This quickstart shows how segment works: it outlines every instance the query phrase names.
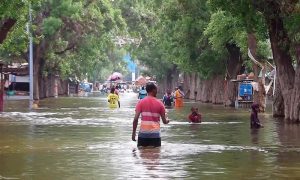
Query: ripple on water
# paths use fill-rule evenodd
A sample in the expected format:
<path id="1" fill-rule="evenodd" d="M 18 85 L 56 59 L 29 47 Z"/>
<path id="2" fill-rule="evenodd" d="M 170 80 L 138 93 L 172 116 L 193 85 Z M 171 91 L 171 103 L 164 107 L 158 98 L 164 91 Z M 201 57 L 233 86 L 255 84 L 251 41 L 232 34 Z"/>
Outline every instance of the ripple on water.
<path id="1" fill-rule="evenodd" d="M 198 144 L 194 144 L 174 143 L 162 142 L 162 147 L 160 147 L 160 151 L 161 155 L 174 156 L 182 156 L 208 152 L 219 153 L 223 151 L 256 151 L 263 152 L 267 153 L 268 151 L 260 147 L 250 146 L 232 146 L 224 145 Z M 136 148 L 136 144 L 132 142 L 108 142 L 104 143 L 91 145 L 86 146 L 90 150 L 95 150 L 93 151 L 101 150 L 104 148 L 108 148 L 113 151 L 125 151 L 125 152 L 131 149 L 135 149 Z"/>
<path id="2" fill-rule="evenodd" d="M 3 180 L 1 179 L 6 180 L 10 180 L 21 179 L 19 178 L 11 177 L 7 177 L 3 176 L 0 175 L 0 179 Z"/>
<path id="3" fill-rule="evenodd" d="M 171 125 L 192 125 L 190 124 L 197 125 L 212 125 L 227 124 L 240 124 L 244 122 L 208 122 L 194 123 L 184 122 L 172 121 L 168 124 Z"/>
<path id="4" fill-rule="evenodd" d="M 113 157 L 112 159 L 108 160 L 112 166 L 117 166 L 114 168 L 120 169 L 121 177 L 127 177 L 134 178 L 136 177 L 141 178 L 145 177 L 146 178 L 152 177 L 152 173 L 156 174 L 157 178 L 166 178 L 170 177 L 183 178 L 187 177 L 188 172 L 186 171 L 186 167 L 194 161 L 187 157 L 191 155 L 197 155 L 203 153 L 221 153 L 225 151 L 249 151 L 268 152 L 260 147 L 242 146 L 212 145 L 202 144 L 194 144 L 174 143 L 162 142 L 162 147 L 158 148 L 152 148 L 140 149 L 136 148 L 136 143 L 132 142 L 107 142 L 99 144 L 93 144 L 87 145 L 87 150 L 101 153 L 105 152 L 109 152 L 109 157 Z M 207 174 L 223 173 L 224 171 L 221 169 L 216 169 L 220 171 L 206 171 Z M 131 171 L 132 168 L 134 171 Z M 134 172 L 134 176 L 132 173 Z"/>

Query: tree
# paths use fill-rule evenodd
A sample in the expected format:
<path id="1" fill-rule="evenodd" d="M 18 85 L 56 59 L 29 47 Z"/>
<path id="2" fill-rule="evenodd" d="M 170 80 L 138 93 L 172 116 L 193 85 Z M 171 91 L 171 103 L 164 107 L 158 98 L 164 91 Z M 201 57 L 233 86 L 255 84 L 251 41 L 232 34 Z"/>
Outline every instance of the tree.
<path id="1" fill-rule="evenodd" d="M 99 1 L 67 0 L 63 1 L 57 0 L 44 0 L 37 3 L 32 3 L 33 15 L 33 24 L 32 29 L 34 36 L 34 100 L 44 96 L 43 89 L 46 76 L 61 75 L 65 77 L 73 75 L 75 69 L 80 71 L 75 74 L 82 76 L 88 74 L 89 77 L 93 69 L 109 59 L 108 54 L 110 46 L 113 46 L 111 38 L 115 35 L 121 32 L 125 26 L 119 10 L 114 8 L 110 0 Z M 9 41 L 5 42 L 0 48 L 2 56 L 9 54 L 10 56 L 23 57 L 27 60 L 27 36 L 24 30 L 25 26 L 17 31 L 11 32 Z M 22 22 L 26 22 L 26 16 L 24 14 Z M 17 9 L 13 11 L 17 14 Z"/>
<path id="2" fill-rule="evenodd" d="M 273 1 L 267 0 L 265 1 L 254 1 L 252 2 L 257 10 L 263 14 L 266 20 L 268 30 L 272 48 L 273 56 L 276 66 L 278 80 L 284 103 L 284 114 L 285 118 L 296 121 L 300 121 L 300 73 L 298 43 L 299 45 L 299 34 L 295 32 L 295 28 L 299 28 L 299 2 L 292 0 L 286 0 L 282 1 L 276 0 Z"/>
<path id="3" fill-rule="evenodd" d="M 16 23 L 18 18 L 23 15 L 27 12 L 24 7 L 26 4 L 26 3 L 19 1 L 12 2 L 8 0 L 3 0 L 0 5 L 0 44 L 5 40 L 8 34 Z"/>
<path id="4" fill-rule="evenodd" d="M 239 21 L 239 25 L 244 28 L 244 33 L 246 33 L 246 41 L 239 43 L 241 45 L 243 53 L 246 58 L 248 50 L 249 49 L 254 58 L 258 60 L 261 64 L 265 64 L 265 61 L 269 58 L 269 54 L 263 52 L 269 52 L 267 42 L 268 44 L 267 37 L 268 39 L 265 23 L 262 15 L 256 11 L 251 1 L 229 0 L 209 0 L 208 3 L 212 11 L 219 11 L 221 10 L 227 12 L 227 14 L 234 17 Z M 260 68 L 256 63 L 252 62 L 252 68 L 254 72 L 254 81 L 261 85 L 258 86 L 263 88 L 258 91 L 254 93 L 254 102 L 259 103 L 260 105 L 261 111 L 264 111 L 266 106 L 266 96 L 264 88 L 265 83 L 264 78 L 266 68 Z M 262 78 L 259 78 L 260 71 L 262 71 Z"/>

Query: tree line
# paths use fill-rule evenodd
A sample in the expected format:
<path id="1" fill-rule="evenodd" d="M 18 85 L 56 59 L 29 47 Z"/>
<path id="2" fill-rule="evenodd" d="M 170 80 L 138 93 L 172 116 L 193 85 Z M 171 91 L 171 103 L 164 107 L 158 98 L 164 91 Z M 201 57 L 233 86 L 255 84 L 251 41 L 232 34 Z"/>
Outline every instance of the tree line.
<path id="1" fill-rule="evenodd" d="M 202 79 L 208 79 L 216 75 L 223 75 L 227 78 L 233 78 L 240 73 L 242 68 L 254 72 L 255 81 L 259 79 L 260 66 L 250 61 L 248 54 L 248 48 L 252 55 L 262 63 L 270 62 L 276 65 L 277 75 L 277 87 L 274 99 L 274 114 L 296 121 L 300 121 L 300 40 L 299 36 L 300 16 L 300 3 L 296 0 L 150 0 L 63 0 L 31 0 L 34 17 L 32 28 L 35 40 L 34 47 L 35 53 L 34 62 L 36 78 L 40 78 L 44 75 L 56 73 L 66 77 L 74 75 L 78 77 L 88 76 L 98 78 L 103 71 L 116 66 L 125 67 L 119 64 L 122 51 L 112 41 L 113 37 L 122 36 L 142 40 L 139 44 L 128 44 L 122 48 L 129 52 L 141 63 L 148 67 L 145 73 L 153 74 L 159 79 L 163 79 L 169 76 L 173 71 L 188 72 L 196 72 Z M 28 1 L 12 2 L 8 0 L 3 0 L 0 6 L 1 31 L 0 38 L 0 54 L 2 59 L 12 59 L 21 57 L 27 59 L 26 55 L 28 51 L 27 36 L 25 29 L 28 17 Z"/>
<path id="2" fill-rule="evenodd" d="M 86 78 L 93 81 L 100 80 L 106 80 L 109 74 L 115 71 L 123 72 L 126 71 L 126 64 L 122 60 L 125 51 L 116 47 L 111 38 L 119 34 L 124 34 L 126 26 L 125 22 L 122 17 L 120 10 L 114 7 L 110 0 L 95 1 L 91 0 L 36 0 L 12 1 L 6 0 L 1 2 L 0 8 L 1 34 L 0 56 L 2 60 L 9 62 L 17 62 L 28 61 L 28 35 L 27 28 L 29 21 L 29 11 L 31 11 L 33 19 L 32 24 L 29 28 L 34 38 L 33 50 L 34 72 L 34 98 L 38 99 L 43 96 L 42 87 L 47 86 L 47 81 L 48 77 L 59 75 L 62 79 L 70 78 L 82 80 Z"/>
<path id="3" fill-rule="evenodd" d="M 133 36 L 140 36 L 143 40 L 140 46 L 133 51 L 138 59 L 149 67 L 149 71 L 156 74 L 161 79 L 168 77 L 168 72 L 174 70 L 174 67 L 182 72 L 196 72 L 202 79 L 208 79 L 215 75 L 224 75 L 224 77 L 235 78 L 238 73 L 240 73 L 241 67 L 245 67 L 249 72 L 253 70 L 255 80 L 258 81 L 261 68 L 250 60 L 248 56 L 248 48 L 254 57 L 262 63 L 267 63 L 267 61 L 276 65 L 277 75 L 277 86 L 274 101 L 274 115 L 283 116 L 287 119 L 298 121 L 300 120 L 300 65 L 299 27 L 300 16 L 299 12 L 300 4 L 297 0 L 188 0 L 180 0 L 126 1 L 118 1 L 123 4 L 120 8 Z"/>

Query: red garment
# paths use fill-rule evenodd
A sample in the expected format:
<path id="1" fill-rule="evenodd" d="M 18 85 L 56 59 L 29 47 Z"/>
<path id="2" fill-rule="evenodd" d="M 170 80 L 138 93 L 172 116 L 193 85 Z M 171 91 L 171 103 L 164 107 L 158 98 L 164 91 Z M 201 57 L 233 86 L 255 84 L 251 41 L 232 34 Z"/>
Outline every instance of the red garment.
<path id="1" fill-rule="evenodd" d="M 201 117 L 202 119 L 201 114 L 200 114 L 193 113 L 188 116 L 190 117 L 188 117 L 190 122 L 197 123 L 201 123 Z"/>
<path id="2" fill-rule="evenodd" d="M 114 93 L 117 95 L 119 95 L 119 93 L 118 89 L 115 89 Z"/>
<path id="3" fill-rule="evenodd" d="M 136 106 L 136 112 L 142 113 L 141 114 L 141 122 L 139 134 L 139 137 L 146 138 L 160 138 L 160 117 L 164 115 L 165 115 L 165 108 L 162 102 L 154 97 L 150 96 L 148 96 L 140 100 Z"/>

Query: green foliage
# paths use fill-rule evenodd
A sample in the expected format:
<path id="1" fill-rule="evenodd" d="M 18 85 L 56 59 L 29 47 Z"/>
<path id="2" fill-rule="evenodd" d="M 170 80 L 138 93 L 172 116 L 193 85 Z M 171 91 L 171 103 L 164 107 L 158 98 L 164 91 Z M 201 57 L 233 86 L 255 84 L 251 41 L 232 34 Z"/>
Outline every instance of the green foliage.
<path id="1" fill-rule="evenodd" d="M 164 78 L 167 73 L 174 68 L 175 64 L 181 71 L 192 72 L 190 71 L 198 72 L 202 78 L 207 78 L 215 74 L 221 73 L 226 68 L 219 68 L 223 66 L 223 62 L 224 58 L 220 58 L 220 53 L 213 49 L 209 43 L 207 38 L 204 34 L 204 31 L 209 21 L 210 13 L 206 5 L 206 1 L 202 0 L 192 0 L 188 1 L 172 0 L 166 1 L 148 1 L 134 2 L 130 5 L 121 3 L 124 15 L 132 36 L 142 37 L 143 41 L 138 48 L 134 49 L 134 53 L 141 62 L 143 64 L 147 66 L 149 71 L 158 77 Z"/>
<path id="2" fill-rule="evenodd" d="M 80 79 L 88 78 L 92 80 L 106 79 L 107 75 L 115 71 L 126 73 L 125 69 L 126 65 L 122 60 L 122 56 L 124 53 L 114 47 L 112 38 L 122 32 L 126 28 L 126 24 L 123 19 L 120 10 L 109 0 L 96 1 L 74 0 L 32 0 L 33 20 L 33 24 L 31 28 L 34 36 L 34 49 L 41 47 L 40 58 L 42 61 L 42 69 L 43 75 L 58 74 L 62 77 L 66 78 L 70 76 L 75 76 Z M 19 58 L 20 59 L 27 58 L 28 46 L 28 35 L 26 31 L 26 24 L 28 20 L 28 1 L 10 3 L 6 0 L 5 3 L 0 5 L 0 9 L 4 9 L 11 10 L 12 13 L 5 11 L 0 15 L 1 18 L 9 17 L 18 18 L 17 24 L 11 32 L 6 40 L 0 47 L 0 57 L 5 58 L 9 61 Z M 19 7 L 22 7 L 22 13 L 18 15 Z"/>
<path id="3" fill-rule="evenodd" d="M 247 34 L 245 28 L 242 23 L 241 20 L 236 17 L 233 17 L 230 13 L 223 11 L 217 11 L 216 13 L 212 14 L 210 21 L 205 31 L 205 35 L 208 36 L 209 40 L 213 47 L 216 51 L 221 51 L 222 54 L 227 43 L 232 44 L 238 44 L 238 46 L 244 51 L 242 52 L 247 52 Z"/>
<path id="4" fill-rule="evenodd" d="M 49 36 L 54 35 L 57 31 L 62 25 L 63 22 L 62 21 L 60 18 L 51 17 L 47 17 L 49 18 L 44 19 L 43 24 L 43 33 L 45 36 Z"/>
<path id="5" fill-rule="evenodd" d="M 16 19 L 22 16 L 28 12 L 28 2 L 26 1 L 16 0 L 18 1 L 5 0 L 1 0 L 0 7 L 0 20 L 2 20 L 8 18 L 12 18 Z"/>
<path id="6" fill-rule="evenodd" d="M 208 5 L 213 13 L 209 24 L 205 32 L 209 38 L 210 42 L 215 49 L 221 51 L 227 43 L 234 44 L 239 47 L 241 51 L 246 64 L 253 66 L 246 62 L 251 60 L 248 57 L 248 48 L 247 37 L 249 33 L 254 33 L 257 39 L 257 52 L 256 56 L 261 60 L 265 60 L 271 56 L 271 51 L 270 44 L 268 40 L 267 30 L 263 16 L 259 13 L 258 13 L 253 5 L 250 1 L 230 0 L 209 0 Z"/>
<path id="7" fill-rule="evenodd" d="M 300 25 L 300 13 L 295 9 L 294 13 L 293 13 L 289 16 L 285 18 L 285 24 L 287 31 L 288 29 L 289 37 L 290 37 L 292 42 L 296 43 L 300 43 L 300 31 L 299 33 Z M 298 6 L 300 6 L 300 3 L 298 3 Z"/>
<path id="8" fill-rule="evenodd" d="M 300 20 L 299 12 L 300 2 L 291 3 L 287 0 L 281 2 L 277 0 L 273 1 L 282 9 L 267 8 L 267 2 L 260 0 L 256 1 L 236 0 L 191 0 L 187 1 L 179 0 L 103 0 L 99 1 L 89 0 L 32 0 L 33 20 L 32 30 L 34 37 L 35 48 L 42 47 L 41 57 L 43 61 L 44 75 L 58 73 L 63 77 L 76 76 L 82 79 L 87 77 L 94 80 L 105 79 L 107 75 L 115 71 L 127 73 L 122 57 L 125 53 L 123 49 L 117 49 L 111 39 L 117 36 L 129 37 L 143 40 L 139 45 L 134 44 L 125 46 L 141 65 L 147 66 L 146 71 L 161 79 L 165 78 L 167 73 L 171 71 L 176 67 L 185 72 L 197 72 L 203 78 L 208 78 L 216 74 L 223 74 L 225 70 L 225 61 L 228 57 L 227 44 L 233 44 L 240 48 L 244 59 L 247 59 L 247 36 L 250 32 L 257 36 L 257 54 L 260 59 L 265 59 L 271 56 L 266 24 L 262 12 L 267 11 L 274 15 L 278 11 L 283 12 L 279 15 L 284 16 L 285 25 L 293 44 L 299 44 L 300 40 L 299 28 Z M 28 19 L 28 0 L 16 1 L 2 0 L 0 7 L 0 21 L 9 18 L 14 18 L 18 21 L 0 47 L 0 58 L 10 61 L 27 58 L 28 46 L 28 35 L 25 30 Z"/>
<path id="9" fill-rule="evenodd" d="M 27 49 L 27 42 L 28 36 L 26 30 L 28 19 L 29 2 L 24 0 L 25 1 L 18 1 L 2 0 L 0 4 L 0 23 L 8 18 L 11 18 L 17 20 L 16 24 L 11 28 L 6 38 L 2 44 L 0 44 L 0 54 L 1 60 L 10 61 L 15 60 L 17 57 L 22 55 L 22 52 L 25 52 Z M 33 0 L 32 3 L 36 3 L 39 1 L 37 0 Z"/>

